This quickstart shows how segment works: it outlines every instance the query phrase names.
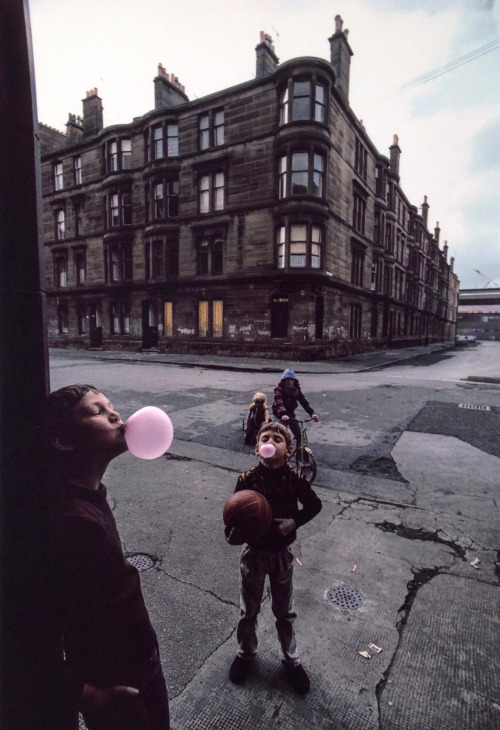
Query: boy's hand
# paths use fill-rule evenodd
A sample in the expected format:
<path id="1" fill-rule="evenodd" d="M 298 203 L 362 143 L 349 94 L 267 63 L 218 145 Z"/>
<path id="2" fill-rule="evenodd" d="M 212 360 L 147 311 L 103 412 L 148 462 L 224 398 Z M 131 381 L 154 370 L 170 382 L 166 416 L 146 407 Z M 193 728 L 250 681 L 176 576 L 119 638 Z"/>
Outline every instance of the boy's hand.
<path id="1" fill-rule="evenodd" d="M 279 533 L 283 537 L 284 537 L 297 528 L 295 522 L 292 518 L 275 518 L 274 522 Z"/>
<path id="2" fill-rule="evenodd" d="M 126 686 L 114 686 L 104 689 L 91 685 L 85 684 L 81 702 L 81 710 L 89 722 L 93 720 L 109 730 L 136 730 L 136 728 L 148 726 L 148 719 L 146 710 L 138 689 Z"/>
<path id="3" fill-rule="evenodd" d="M 318 422 L 319 421 L 319 417 L 315 414 L 312 414 L 311 417 L 315 422 Z"/>

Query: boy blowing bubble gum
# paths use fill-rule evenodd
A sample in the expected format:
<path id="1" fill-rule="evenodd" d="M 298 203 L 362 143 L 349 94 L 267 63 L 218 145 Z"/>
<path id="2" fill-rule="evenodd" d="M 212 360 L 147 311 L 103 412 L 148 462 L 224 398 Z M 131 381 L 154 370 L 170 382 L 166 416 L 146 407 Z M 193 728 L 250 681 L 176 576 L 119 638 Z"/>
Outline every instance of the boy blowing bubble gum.
<path id="1" fill-rule="evenodd" d="M 257 618 L 260 611 L 266 575 L 269 576 L 273 612 L 276 619 L 276 627 L 283 655 L 283 663 L 290 683 L 297 693 L 304 694 L 309 690 L 310 681 L 301 663 L 299 652 L 297 648 L 293 623 L 296 616 L 293 599 L 293 576 L 294 556 L 290 547 L 296 538 L 298 528 L 312 519 L 319 513 L 322 507 L 321 501 L 308 482 L 295 470 L 289 466 L 288 460 L 293 452 L 291 432 L 280 423 L 272 422 L 263 425 L 258 434 L 255 454 L 260 456 L 260 449 L 265 446 L 275 447 L 272 455 L 260 458 L 259 464 L 239 477 L 234 492 L 251 489 L 264 494 L 271 507 L 273 519 L 270 527 L 262 537 L 243 546 L 240 558 L 240 602 L 241 612 L 237 630 L 238 651 L 229 671 L 230 679 L 237 684 L 242 684 L 251 668 L 257 652 Z M 236 528 L 225 527 L 226 538 L 230 544 L 243 544 L 243 535 Z M 266 454 L 273 451 L 267 448 Z"/>
<path id="2" fill-rule="evenodd" d="M 113 513 L 108 503 L 102 479 L 110 461 L 127 451 L 124 423 L 105 395 L 92 385 L 72 385 L 51 393 L 46 400 L 40 427 L 40 462 L 35 487 L 38 493 L 36 517 L 38 559 L 30 587 L 31 613 L 26 608 L 25 633 L 20 655 L 32 654 L 20 669 L 20 687 L 28 687 L 33 701 L 17 708 L 20 714 L 28 713 L 15 727 L 33 730 L 78 730 L 80 711 L 89 730 L 170 730 L 167 690 L 159 656 L 157 639 L 144 602 L 138 571 L 125 558 Z M 18 704 L 23 705 L 20 689 Z"/>

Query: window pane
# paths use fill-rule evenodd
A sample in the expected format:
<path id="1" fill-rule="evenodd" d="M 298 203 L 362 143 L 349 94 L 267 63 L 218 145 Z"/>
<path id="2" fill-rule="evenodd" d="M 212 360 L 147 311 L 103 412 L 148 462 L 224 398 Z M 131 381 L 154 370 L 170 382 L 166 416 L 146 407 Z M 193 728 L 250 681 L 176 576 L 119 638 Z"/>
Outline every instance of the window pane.
<path id="1" fill-rule="evenodd" d="M 214 124 L 214 145 L 218 146 L 224 144 L 224 111 L 219 111 L 215 113 Z"/>
<path id="2" fill-rule="evenodd" d="M 311 243 L 311 267 L 318 269 L 321 267 L 321 250 L 319 245 L 315 243 Z"/>
<path id="3" fill-rule="evenodd" d="M 122 208 L 123 224 L 127 225 L 132 223 L 132 198 L 131 193 L 122 193 Z"/>
<path id="4" fill-rule="evenodd" d="M 121 160 L 122 164 L 121 165 L 122 169 L 131 169 L 131 139 L 121 139 Z"/>
<path id="5" fill-rule="evenodd" d="M 310 92 L 310 80 L 305 80 L 303 81 L 296 81 L 294 84 L 294 97 L 301 96 L 309 96 Z"/>
<path id="6" fill-rule="evenodd" d="M 305 225 L 292 225 L 290 232 L 290 267 L 306 267 L 307 240 L 307 230 Z"/>
<path id="7" fill-rule="evenodd" d="M 58 191 L 63 189 L 63 168 L 62 163 L 57 163 L 54 168 L 54 182 L 55 190 Z"/>
<path id="8" fill-rule="evenodd" d="M 118 168 L 118 161 L 117 154 L 118 156 L 117 147 L 117 142 L 116 141 L 109 143 L 109 171 L 116 171 Z"/>
<path id="9" fill-rule="evenodd" d="M 110 254 L 110 259 L 111 267 L 110 265 L 111 277 L 111 281 L 119 281 L 121 277 L 120 276 L 119 255 L 117 249 L 111 249 Z"/>
<path id="10" fill-rule="evenodd" d="M 287 87 L 282 93 L 280 101 L 280 125 L 287 124 L 289 120 L 289 92 Z"/>
<path id="11" fill-rule="evenodd" d="M 315 87 L 315 94 L 314 117 L 315 121 L 321 122 L 325 122 L 325 87 L 317 84 Z"/>
<path id="12" fill-rule="evenodd" d="M 119 201 L 118 194 L 112 194 L 110 202 L 110 222 L 111 226 L 118 226 L 120 222 L 119 215 Z"/>
<path id="13" fill-rule="evenodd" d="M 168 141 L 168 156 L 171 157 L 178 156 L 179 154 L 178 125 L 168 125 L 167 129 Z"/>
<path id="14" fill-rule="evenodd" d="M 307 188 L 308 176 L 308 172 L 293 172 L 291 176 L 291 191 L 292 195 L 302 195 L 308 192 Z"/>
<path id="15" fill-rule="evenodd" d="M 291 225 L 291 241 L 306 241 L 306 225 L 297 225 Z"/>
<path id="16" fill-rule="evenodd" d="M 213 337 L 222 337 L 223 333 L 223 300 L 215 300 L 212 304 L 212 320 L 213 324 L 212 328 L 213 332 Z"/>
<path id="17" fill-rule="evenodd" d="M 200 205 L 200 212 L 205 213 L 209 212 L 209 188 L 210 180 L 208 175 L 200 177 L 200 183 L 199 181 L 200 197 L 199 201 Z"/>
<path id="18" fill-rule="evenodd" d="M 278 183 L 278 195 L 280 199 L 286 197 L 287 193 L 287 158 L 288 157 L 284 156 L 280 158 L 279 164 Z"/>
<path id="19" fill-rule="evenodd" d="M 199 120 L 199 139 L 200 149 L 206 149 L 210 146 L 209 125 L 209 115 L 203 115 Z"/>
<path id="20" fill-rule="evenodd" d="M 208 301 L 200 301 L 198 309 L 198 332 L 200 337 L 204 337 L 208 336 Z"/>
<path id="21" fill-rule="evenodd" d="M 208 191 L 202 191 L 200 194 L 200 212 L 203 213 L 208 213 L 209 211 L 209 195 Z"/>
<path id="22" fill-rule="evenodd" d="M 57 239 L 61 240 L 65 238 L 65 211 L 61 208 L 57 213 L 57 224 L 56 235 Z"/>
<path id="23" fill-rule="evenodd" d="M 164 213 L 163 196 L 163 183 L 159 183 L 154 185 L 153 192 L 154 205 L 154 209 L 153 214 L 155 218 L 159 218 L 163 217 Z"/>
<path id="24" fill-rule="evenodd" d="M 304 98 L 295 98 L 293 102 L 293 113 L 292 111 L 293 120 L 304 120 L 309 119 L 310 114 L 309 109 L 309 98 Z"/>
<path id="25" fill-rule="evenodd" d="M 163 157 L 163 131 L 161 127 L 157 127 L 153 130 L 154 148 L 154 159 L 158 159 Z"/>
<path id="26" fill-rule="evenodd" d="M 74 180 L 76 185 L 78 185 L 82 184 L 82 170 L 81 165 L 82 165 L 80 156 L 78 156 L 74 158 Z"/>
<path id="27" fill-rule="evenodd" d="M 212 256 L 212 274 L 219 274 L 223 272 L 223 240 L 218 240 L 213 243 Z"/>
<path id="28" fill-rule="evenodd" d="M 313 181 L 312 194 L 322 198 L 323 192 L 323 180 L 324 160 L 323 156 L 315 154 L 313 160 L 314 167 L 313 176 Z"/>
<path id="29" fill-rule="evenodd" d="M 122 320 L 123 326 L 122 324 L 124 334 L 130 334 L 130 308 L 128 302 L 124 302 L 122 305 Z"/>
<path id="30" fill-rule="evenodd" d="M 297 152 L 292 155 L 292 171 L 304 170 L 308 169 L 308 152 Z"/>
<path id="31" fill-rule="evenodd" d="M 290 243 L 290 267 L 305 267 L 306 263 L 306 243 L 305 242 L 301 243 Z"/>
<path id="32" fill-rule="evenodd" d="M 277 258 L 278 268 L 285 268 L 285 262 L 286 246 L 285 242 L 286 238 L 286 231 L 285 226 L 281 226 L 278 231 L 277 240 Z"/>
<path id="33" fill-rule="evenodd" d="M 222 210 L 224 206 L 224 173 L 216 173 L 214 179 L 214 210 Z"/>
<path id="34" fill-rule="evenodd" d="M 306 194 L 308 191 L 308 165 L 309 155 L 305 152 L 301 152 L 292 154 L 291 195 Z"/>
<path id="35" fill-rule="evenodd" d="M 294 83 L 294 95 L 292 111 L 292 116 L 293 120 L 310 119 L 310 90 L 311 88 L 310 81 L 298 81 Z"/>
<path id="36" fill-rule="evenodd" d="M 169 337 L 173 336 L 173 303 L 170 301 L 166 301 L 164 304 L 164 335 Z"/>

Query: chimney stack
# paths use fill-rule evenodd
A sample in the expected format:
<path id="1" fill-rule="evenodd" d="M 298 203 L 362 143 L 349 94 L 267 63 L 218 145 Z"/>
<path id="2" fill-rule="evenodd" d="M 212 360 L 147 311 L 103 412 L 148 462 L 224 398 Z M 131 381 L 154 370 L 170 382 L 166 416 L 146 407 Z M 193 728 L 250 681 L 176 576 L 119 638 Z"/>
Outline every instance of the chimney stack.
<path id="1" fill-rule="evenodd" d="M 422 217 L 425 228 L 427 229 L 428 223 L 428 217 L 429 205 L 427 202 L 427 196 L 424 196 L 424 201 L 422 205 L 421 212 Z"/>
<path id="2" fill-rule="evenodd" d="M 86 92 L 86 98 L 82 100 L 83 106 L 83 138 L 95 137 L 103 128 L 103 113 L 102 100 L 98 95 L 98 89 L 94 88 Z"/>
<path id="3" fill-rule="evenodd" d="M 272 37 L 261 31 L 260 34 L 260 42 L 256 47 L 256 78 L 260 78 L 273 73 L 279 64 L 279 60 L 275 53 L 275 49 L 272 41 Z"/>
<path id="4" fill-rule="evenodd" d="M 434 236 L 437 243 L 439 244 L 439 239 L 440 233 L 439 222 L 436 222 L 436 226 L 434 230 Z"/>
<path id="5" fill-rule="evenodd" d="M 81 117 L 70 113 L 68 115 L 68 120 L 66 124 L 66 144 L 69 146 L 76 144 L 81 141 L 83 134 L 83 121 Z"/>
<path id="6" fill-rule="evenodd" d="M 190 100 L 185 93 L 185 87 L 181 85 L 178 78 L 173 74 L 168 74 L 166 70 L 160 62 L 158 65 L 158 75 L 154 78 L 155 92 L 155 109 L 177 106 Z"/>
<path id="7" fill-rule="evenodd" d="M 401 150 L 398 143 L 399 141 L 398 137 L 395 133 L 393 136 L 393 144 L 389 147 L 390 153 L 390 167 L 389 167 L 391 174 L 395 176 L 399 183 L 399 166 L 400 160 Z"/>
<path id="8" fill-rule="evenodd" d="M 444 243 L 443 249 L 443 253 L 445 261 L 447 261 L 448 255 L 448 245 L 446 240 Z"/>
<path id="9" fill-rule="evenodd" d="M 343 22 L 341 16 L 337 15 L 335 18 L 335 32 L 330 38 L 331 63 L 335 73 L 336 80 L 335 85 L 347 104 L 349 96 L 350 59 L 353 54 L 348 42 L 348 30 L 343 31 Z"/>

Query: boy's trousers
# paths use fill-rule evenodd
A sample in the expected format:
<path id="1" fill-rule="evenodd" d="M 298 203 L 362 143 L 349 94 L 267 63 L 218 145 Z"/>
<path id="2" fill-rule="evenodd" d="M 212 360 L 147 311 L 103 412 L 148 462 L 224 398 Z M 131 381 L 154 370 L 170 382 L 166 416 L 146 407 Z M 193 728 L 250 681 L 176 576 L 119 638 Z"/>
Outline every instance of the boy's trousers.
<path id="1" fill-rule="evenodd" d="M 260 611 L 266 575 L 269 575 L 273 613 L 276 619 L 276 627 L 284 658 L 285 663 L 291 665 L 300 665 L 300 657 L 297 649 L 293 622 L 296 617 L 293 600 L 293 553 L 289 547 L 277 552 L 255 549 L 246 544 L 242 549 L 240 560 L 240 600 L 241 616 L 237 631 L 237 638 L 239 645 L 238 656 L 246 660 L 253 660 L 257 651 L 257 617 Z"/>

